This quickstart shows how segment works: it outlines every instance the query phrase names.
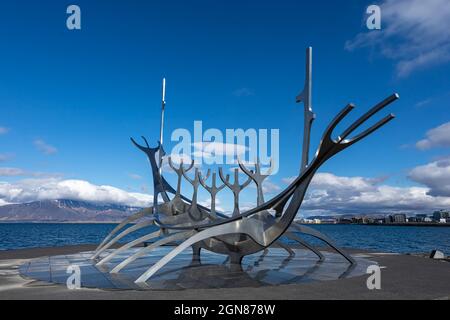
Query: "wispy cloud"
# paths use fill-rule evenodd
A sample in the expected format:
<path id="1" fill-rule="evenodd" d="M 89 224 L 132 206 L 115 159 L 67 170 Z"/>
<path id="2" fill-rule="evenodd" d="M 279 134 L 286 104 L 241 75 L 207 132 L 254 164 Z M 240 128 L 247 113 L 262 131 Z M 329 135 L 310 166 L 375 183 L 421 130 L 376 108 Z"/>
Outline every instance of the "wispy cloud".
<path id="1" fill-rule="evenodd" d="M 50 145 L 43 140 L 41 139 L 35 139 L 33 143 L 38 150 L 44 154 L 49 155 L 51 155 L 57 153 L 57 148 L 51 145 Z"/>
<path id="2" fill-rule="evenodd" d="M 0 155 L 0 162 L 4 162 L 9 160 L 13 158 L 14 156 L 14 154 L 8 153 L 3 153 L 1 154 Z"/>
<path id="3" fill-rule="evenodd" d="M 237 97 L 245 97 L 254 95 L 254 91 L 248 88 L 243 87 L 245 88 L 240 88 L 234 91 L 233 90 L 233 95 Z"/>
<path id="4" fill-rule="evenodd" d="M 0 126 L 0 135 L 1 135 L 5 134 L 9 132 L 9 128 Z"/>
<path id="5" fill-rule="evenodd" d="M 62 178 L 64 174 L 58 173 L 36 172 L 13 167 L 0 167 L 0 177 L 24 177 L 45 178 Z"/>
<path id="6" fill-rule="evenodd" d="M 111 203 L 143 207 L 151 205 L 153 197 L 147 194 L 129 192 L 112 186 L 104 185 L 96 185 L 84 180 L 63 180 L 51 178 L 49 179 L 28 179 L 19 181 L 14 183 L 0 182 L 0 203 L 20 203 L 41 200 L 66 199 L 79 200 L 101 203 Z"/>
<path id="7" fill-rule="evenodd" d="M 446 0 L 386 0 L 380 3 L 382 19 L 382 29 L 358 34 L 355 38 L 346 42 L 345 48 L 350 51 L 364 47 L 378 48 L 382 55 L 396 62 L 396 72 L 398 77 L 405 77 L 419 69 L 423 69 L 443 64 L 450 61 L 450 29 L 447 24 L 450 19 L 450 2 Z"/>
<path id="8" fill-rule="evenodd" d="M 263 182 L 263 184 L 262 188 L 264 193 L 270 194 L 275 193 L 281 190 L 281 187 L 278 185 L 267 179 Z"/>
<path id="9" fill-rule="evenodd" d="M 211 206 L 211 198 L 206 198 L 208 199 L 203 199 L 198 202 L 202 206 L 210 208 Z M 215 205 L 216 210 L 223 213 L 226 211 L 221 205 L 221 200 L 218 198 L 216 198 L 216 202 Z"/>
<path id="10" fill-rule="evenodd" d="M 431 98 L 427 98 L 429 99 L 422 100 L 418 102 L 414 105 L 416 109 L 417 108 L 421 108 L 428 105 L 432 102 L 432 99 Z"/>
<path id="11" fill-rule="evenodd" d="M 421 140 L 416 143 L 416 147 L 420 150 L 425 150 L 430 149 L 436 147 L 450 147 L 450 122 L 448 122 L 430 130 L 426 134 L 426 138 Z"/>
<path id="12" fill-rule="evenodd" d="M 163 158 L 162 167 L 162 171 L 166 173 L 174 173 L 173 169 L 170 167 L 168 159 L 171 158 L 172 163 L 175 168 L 178 168 L 183 162 L 183 165 L 186 169 L 191 165 L 193 158 L 183 154 L 184 155 L 176 154 L 168 154 Z M 194 163 L 194 167 L 201 167 L 198 163 Z"/>
<path id="13" fill-rule="evenodd" d="M 129 173 L 128 176 L 132 179 L 137 180 L 141 180 L 142 178 L 142 176 L 134 173 Z"/>
<path id="14" fill-rule="evenodd" d="M 215 156 L 221 156 L 221 157 L 225 156 L 230 157 L 234 156 L 241 157 L 245 154 L 248 149 L 245 145 L 233 144 L 229 143 L 213 142 L 197 142 L 193 143 L 194 151 L 193 156 L 202 156 L 205 158 L 212 158 Z"/>
<path id="15" fill-rule="evenodd" d="M 5 167 L 1 167 L 0 170 L 0 176 L 3 177 L 11 177 L 22 176 L 26 176 L 27 174 L 27 172 L 25 170 L 18 168 Z"/>

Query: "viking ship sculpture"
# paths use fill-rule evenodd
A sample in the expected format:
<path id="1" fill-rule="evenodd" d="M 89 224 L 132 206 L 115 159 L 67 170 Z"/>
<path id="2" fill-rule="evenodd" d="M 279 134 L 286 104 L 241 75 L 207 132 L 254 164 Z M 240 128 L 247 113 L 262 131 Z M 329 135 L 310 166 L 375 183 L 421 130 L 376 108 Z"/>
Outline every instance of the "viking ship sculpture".
<path id="1" fill-rule="evenodd" d="M 294 241 L 316 254 L 319 260 L 323 260 L 324 256 L 319 250 L 301 238 L 301 234 L 311 236 L 323 241 L 345 258 L 351 264 L 356 264 L 355 260 L 343 250 L 339 248 L 327 237 L 315 229 L 298 223 L 294 220 L 304 199 L 308 187 L 314 175 L 321 166 L 332 157 L 368 136 L 394 118 L 391 113 L 353 137 L 349 136 L 374 115 L 398 98 L 398 94 L 393 94 L 376 105 L 354 122 L 334 139 L 333 132 L 337 125 L 354 109 L 354 105 L 349 104 L 339 112 L 326 128 L 313 159 L 309 162 L 310 136 L 311 128 L 315 115 L 312 109 L 311 97 L 312 83 L 312 48 L 307 48 L 305 86 L 295 102 L 304 104 L 304 130 L 300 173 L 287 188 L 268 201 L 264 201 L 263 182 L 272 172 L 262 173 L 260 162 L 256 161 L 254 170 L 247 167 L 239 160 L 239 167 L 248 177 L 247 182 L 239 182 L 238 168 L 234 172 L 234 179 L 232 184 L 229 175 L 225 175 L 219 167 L 219 185 L 216 172 L 203 175 L 193 162 L 186 166 L 181 162 L 177 168 L 169 156 L 168 163 L 177 176 L 177 186 L 175 190 L 163 176 L 162 167 L 164 157 L 163 136 L 165 101 L 165 80 L 163 86 L 160 140 L 157 147 L 151 148 L 143 136 L 145 145 L 140 145 L 131 137 L 132 143 L 147 155 L 152 170 L 154 191 L 153 206 L 132 215 L 116 226 L 98 247 L 92 257 L 97 266 L 101 266 L 124 253 L 131 252 L 127 258 L 113 267 L 109 272 L 118 273 L 139 258 L 149 255 L 158 247 L 173 243 L 177 244 L 172 250 L 135 280 L 138 285 L 144 283 L 185 249 L 192 248 L 194 261 L 199 261 L 202 249 L 229 256 L 229 264 L 240 265 L 244 256 L 267 250 L 270 247 L 281 247 L 290 255 L 296 254 L 286 243 L 279 240 L 284 237 Z M 257 204 L 255 208 L 242 212 L 239 208 L 239 193 L 251 183 L 255 183 L 257 191 Z M 234 195 L 234 208 L 231 217 L 218 211 L 215 206 L 217 193 L 228 187 Z M 144 235 L 113 250 L 112 246 L 127 235 L 151 225 L 158 227 L 157 231 Z M 197 198 L 199 186 L 205 188 L 210 195 L 211 199 L 209 208 L 199 204 Z M 193 195 L 190 200 L 181 193 L 181 184 L 183 177 L 193 186 Z M 194 175 L 191 179 L 187 173 L 194 168 Z M 142 247 L 142 244 L 152 241 L 149 245 Z M 163 202 L 157 203 L 160 195 Z M 209 175 L 212 181 L 208 185 Z M 130 251 L 135 246 L 137 250 Z"/>

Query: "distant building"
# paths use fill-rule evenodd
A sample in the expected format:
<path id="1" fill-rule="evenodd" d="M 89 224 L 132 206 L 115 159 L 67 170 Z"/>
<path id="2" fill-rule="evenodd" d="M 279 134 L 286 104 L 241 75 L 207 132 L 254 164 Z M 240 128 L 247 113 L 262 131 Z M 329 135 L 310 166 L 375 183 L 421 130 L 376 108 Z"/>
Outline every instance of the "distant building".
<path id="1" fill-rule="evenodd" d="M 440 219 L 445 219 L 449 218 L 449 212 L 442 210 L 438 211 L 435 211 L 433 214 L 433 220 L 438 221 L 439 223 Z"/>
<path id="2" fill-rule="evenodd" d="M 326 218 L 319 220 L 322 222 L 320 223 L 331 224 L 336 224 L 336 219 L 330 218 Z"/>
<path id="3" fill-rule="evenodd" d="M 363 218 L 361 217 L 352 217 L 351 219 L 352 223 L 358 224 L 362 224 L 363 222 Z"/>
<path id="4" fill-rule="evenodd" d="M 340 218 L 339 221 L 340 224 L 351 224 L 353 222 L 352 219 L 344 218 Z"/>
<path id="5" fill-rule="evenodd" d="M 386 224 L 393 223 L 394 221 L 393 216 L 389 215 L 387 216 L 385 216 L 385 222 Z"/>
<path id="6" fill-rule="evenodd" d="M 417 214 L 416 217 L 416 221 L 419 222 L 424 222 L 425 218 L 427 218 L 427 215 L 425 214 Z"/>
<path id="7" fill-rule="evenodd" d="M 404 214 L 394 214 L 393 217 L 393 222 L 396 223 L 406 223 L 407 221 L 406 215 Z"/>
<path id="8" fill-rule="evenodd" d="M 369 217 L 365 217 L 364 219 L 363 217 L 363 223 L 366 224 L 373 224 L 375 221 L 375 219 Z"/>

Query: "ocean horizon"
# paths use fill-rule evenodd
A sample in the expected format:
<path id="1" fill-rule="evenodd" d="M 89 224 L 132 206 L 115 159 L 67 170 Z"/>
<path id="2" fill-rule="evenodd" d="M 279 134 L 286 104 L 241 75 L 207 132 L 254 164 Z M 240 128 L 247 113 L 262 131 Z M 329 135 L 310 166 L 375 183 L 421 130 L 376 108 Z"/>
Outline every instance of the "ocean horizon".
<path id="1" fill-rule="evenodd" d="M 450 253 L 450 228 L 441 228 L 422 226 L 380 226 L 366 225 L 324 224 L 311 226 L 333 239 L 338 246 L 342 247 L 394 253 L 429 253 L 433 250 L 440 250 L 447 254 Z M 56 247 L 85 244 L 99 244 L 117 224 L 113 223 L 56 223 L 47 222 L 43 223 L 0 223 L 0 251 L 44 247 Z M 156 227 L 147 227 L 123 238 L 120 242 L 124 243 L 156 230 Z M 305 235 L 300 235 L 306 240 L 315 245 L 325 246 L 324 243 Z M 287 244 L 290 240 L 282 239 Z"/>

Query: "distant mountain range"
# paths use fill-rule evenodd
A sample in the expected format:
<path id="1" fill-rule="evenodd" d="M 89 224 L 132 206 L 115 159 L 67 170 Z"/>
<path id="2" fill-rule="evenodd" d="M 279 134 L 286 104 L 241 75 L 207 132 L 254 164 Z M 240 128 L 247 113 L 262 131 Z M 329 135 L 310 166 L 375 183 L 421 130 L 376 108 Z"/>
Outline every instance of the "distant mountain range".
<path id="1" fill-rule="evenodd" d="M 27 203 L 6 205 L 0 207 L 0 222 L 117 222 L 143 208 L 112 204 L 98 204 L 90 202 L 63 199 L 51 200 L 38 201 Z"/>

